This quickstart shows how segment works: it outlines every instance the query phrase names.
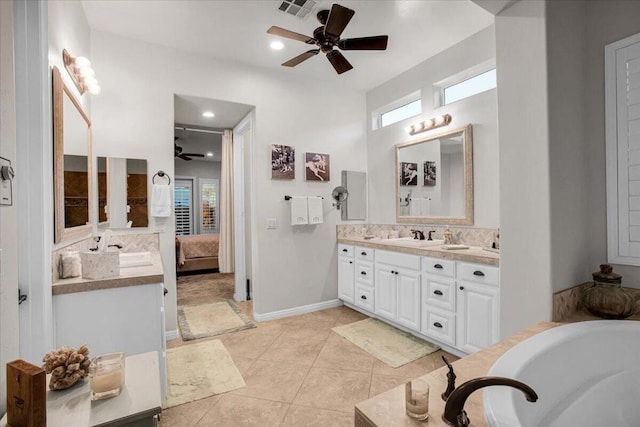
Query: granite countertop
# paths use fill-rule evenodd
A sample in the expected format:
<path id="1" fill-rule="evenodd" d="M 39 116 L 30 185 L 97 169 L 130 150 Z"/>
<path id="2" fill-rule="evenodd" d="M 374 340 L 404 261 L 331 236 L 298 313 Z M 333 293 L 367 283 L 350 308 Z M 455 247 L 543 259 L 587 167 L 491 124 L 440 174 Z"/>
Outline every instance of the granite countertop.
<path id="1" fill-rule="evenodd" d="M 405 388 L 404 384 L 355 405 L 355 426 L 359 427 L 392 426 L 412 426 L 447 427 L 441 417 L 444 411 L 445 402 L 439 396 L 447 389 L 447 380 L 446 375 L 449 369 L 445 366 L 419 378 L 426 380 L 430 385 L 429 404 L 429 418 L 427 423 L 414 420 L 408 417 L 405 412 Z M 491 367 L 499 357 L 512 347 L 530 337 L 544 331 L 561 325 L 561 323 L 545 322 L 540 322 L 535 325 L 520 332 L 488 348 L 456 361 L 452 363 L 457 377 L 455 384 L 459 385 L 471 379 L 487 375 Z M 466 403 L 465 408 L 471 421 L 471 426 L 486 426 L 481 390 L 470 395 Z"/>
<path id="2" fill-rule="evenodd" d="M 372 239 L 368 240 L 355 238 L 338 238 L 338 243 L 347 244 L 376 249 L 380 249 L 393 251 L 410 254 L 433 257 L 451 260 L 477 263 L 495 266 L 499 266 L 500 254 L 485 250 L 480 247 L 471 246 L 467 249 L 450 250 L 442 249 L 442 245 L 423 248 L 419 248 L 407 245 L 407 247 L 397 243 L 392 244 L 386 243 L 384 239 Z"/>
<path id="3" fill-rule="evenodd" d="M 164 283 L 164 273 L 161 258 L 159 252 L 151 252 L 151 257 L 152 265 L 122 268 L 121 267 L 119 276 L 102 279 L 86 279 L 79 277 L 64 279 L 60 279 L 54 282 L 52 286 L 52 295 L 57 295 L 115 288 L 158 283 Z"/>

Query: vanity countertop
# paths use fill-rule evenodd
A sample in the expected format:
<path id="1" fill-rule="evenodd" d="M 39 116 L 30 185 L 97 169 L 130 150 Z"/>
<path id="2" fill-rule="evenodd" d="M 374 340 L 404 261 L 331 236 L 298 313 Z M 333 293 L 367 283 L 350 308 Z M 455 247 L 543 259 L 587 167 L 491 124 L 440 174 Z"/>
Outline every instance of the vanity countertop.
<path id="1" fill-rule="evenodd" d="M 404 384 L 359 403 L 355 407 L 355 427 L 394 426 L 414 426 L 447 427 L 441 417 L 444 411 L 445 402 L 440 397 L 447 387 L 447 380 L 446 375 L 449 369 L 445 366 L 421 377 L 429 383 L 429 411 L 430 415 L 427 423 L 416 421 L 408 417 L 405 412 L 405 388 Z M 492 346 L 452 363 L 457 377 L 456 381 L 458 385 L 474 378 L 486 375 L 496 360 L 512 347 L 530 337 L 544 331 L 561 325 L 562 323 L 540 322 L 535 325 L 517 333 Z M 482 397 L 482 391 L 470 394 L 465 407 L 473 426 L 486 426 Z"/>
<path id="2" fill-rule="evenodd" d="M 407 247 L 397 243 L 392 244 L 386 243 L 384 239 L 369 239 L 371 240 L 348 238 L 338 238 L 338 243 L 353 245 L 363 247 L 393 251 L 410 254 L 426 256 L 452 260 L 498 266 L 501 254 L 485 250 L 480 247 L 471 246 L 467 249 L 452 250 L 442 249 L 442 246 L 432 246 L 424 248 L 419 248 L 407 245 Z"/>
<path id="3" fill-rule="evenodd" d="M 52 295 L 57 295 L 115 288 L 141 285 L 159 283 L 164 283 L 164 273 L 161 258 L 159 252 L 152 252 L 151 257 L 152 265 L 122 268 L 121 267 L 119 276 L 102 279 L 87 279 L 80 277 L 65 279 L 60 279 L 54 282 L 52 286 Z"/>

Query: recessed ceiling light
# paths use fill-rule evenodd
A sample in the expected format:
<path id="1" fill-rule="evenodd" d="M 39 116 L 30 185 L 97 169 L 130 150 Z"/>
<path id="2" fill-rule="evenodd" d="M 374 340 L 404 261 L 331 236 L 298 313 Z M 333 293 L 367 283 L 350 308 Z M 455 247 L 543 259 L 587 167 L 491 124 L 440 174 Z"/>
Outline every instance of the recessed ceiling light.
<path id="1" fill-rule="evenodd" d="M 212 152 L 208 152 L 205 154 L 209 157 L 213 157 L 214 153 Z"/>
<path id="2" fill-rule="evenodd" d="M 212 112 L 208 111 L 202 113 L 203 116 L 208 118 L 212 118 L 216 115 Z"/>
<path id="3" fill-rule="evenodd" d="M 284 45 L 282 42 L 278 41 L 273 41 L 270 43 L 270 47 L 275 50 L 282 50 L 284 46 Z"/>

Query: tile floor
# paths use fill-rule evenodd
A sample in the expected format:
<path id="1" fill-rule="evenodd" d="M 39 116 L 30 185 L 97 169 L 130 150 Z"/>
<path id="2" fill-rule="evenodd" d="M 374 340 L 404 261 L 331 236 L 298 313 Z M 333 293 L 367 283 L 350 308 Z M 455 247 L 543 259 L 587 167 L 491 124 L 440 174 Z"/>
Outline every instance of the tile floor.
<path id="1" fill-rule="evenodd" d="M 332 331 L 332 327 L 366 319 L 365 315 L 344 306 L 262 323 L 256 328 L 188 342 L 179 339 L 168 342 L 168 347 L 187 345 L 209 339 L 221 339 L 247 383 L 245 388 L 178 406 L 163 411 L 160 425 L 186 427 L 199 426 L 286 426 L 325 427 L 354 426 L 354 404 L 443 366 L 441 356 L 446 355 L 452 361 L 458 358 L 441 350 L 396 369 L 391 368 Z M 248 316 L 252 316 L 252 302 L 237 303 Z"/>

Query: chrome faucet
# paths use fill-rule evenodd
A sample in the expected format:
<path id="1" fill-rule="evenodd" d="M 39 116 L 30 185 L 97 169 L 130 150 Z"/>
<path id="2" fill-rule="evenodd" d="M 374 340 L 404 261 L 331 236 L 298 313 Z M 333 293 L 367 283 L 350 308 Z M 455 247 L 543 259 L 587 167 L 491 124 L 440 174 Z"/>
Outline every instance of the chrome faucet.
<path id="1" fill-rule="evenodd" d="M 446 401 L 444 412 L 442 416 L 443 421 L 450 426 L 459 427 L 470 426 L 470 421 L 464 408 L 467 398 L 475 391 L 481 388 L 492 386 L 509 386 L 521 390 L 529 402 L 537 402 L 538 396 L 535 391 L 528 385 L 514 379 L 502 377 L 487 376 L 473 379 L 464 383 L 451 392 Z"/>

